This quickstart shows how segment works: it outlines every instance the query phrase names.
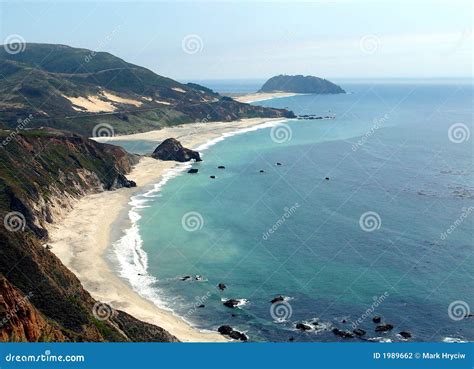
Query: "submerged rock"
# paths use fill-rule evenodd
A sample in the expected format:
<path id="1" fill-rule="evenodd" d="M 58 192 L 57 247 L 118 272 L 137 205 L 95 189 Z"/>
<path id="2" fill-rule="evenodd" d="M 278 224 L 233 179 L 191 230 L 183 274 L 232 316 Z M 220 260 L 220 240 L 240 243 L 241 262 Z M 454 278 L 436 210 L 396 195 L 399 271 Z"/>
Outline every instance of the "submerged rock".
<path id="1" fill-rule="evenodd" d="M 353 333 L 358 336 L 364 336 L 366 333 L 366 331 L 358 328 L 354 330 L 353 329 Z"/>
<path id="2" fill-rule="evenodd" d="M 151 156 L 156 159 L 168 161 L 173 160 L 171 161 L 186 162 L 192 160 L 198 161 L 202 161 L 199 152 L 194 151 L 183 147 L 181 143 L 177 140 L 173 138 L 168 138 L 159 145 L 154 151 Z"/>
<path id="3" fill-rule="evenodd" d="M 382 324 L 384 325 L 380 325 L 376 326 L 375 331 L 378 332 L 386 332 L 393 329 L 394 327 L 393 325 L 389 324 Z"/>
<path id="4" fill-rule="evenodd" d="M 332 331 L 334 334 L 343 338 L 353 338 L 354 336 L 351 332 L 339 330 L 338 328 L 334 328 Z"/>

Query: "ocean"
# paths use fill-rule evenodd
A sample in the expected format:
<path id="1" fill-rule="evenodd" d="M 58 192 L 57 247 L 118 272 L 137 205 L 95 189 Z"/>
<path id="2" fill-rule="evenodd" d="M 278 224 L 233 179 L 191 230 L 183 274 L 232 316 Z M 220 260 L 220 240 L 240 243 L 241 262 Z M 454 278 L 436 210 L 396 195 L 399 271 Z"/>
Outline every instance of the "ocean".
<path id="1" fill-rule="evenodd" d="M 348 81 L 339 84 L 349 93 L 341 95 L 304 95 L 263 101 L 255 104 L 290 109 L 299 114 L 313 114 L 334 119 L 284 121 L 277 125 L 236 135 L 202 148 L 203 162 L 191 164 L 200 171 L 196 176 L 174 169 L 161 183 L 131 200 L 132 227 L 112 246 L 110 257 L 117 270 L 141 295 L 168 309 L 202 330 L 215 330 L 224 323 L 246 333 L 252 341 L 337 341 L 342 340 L 401 341 L 400 331 L 410 332 L 414 341 L 474 341 L 473 317 L 468 317 L 474 310 L 473 267 L 474 195 L 473 136 L 473 81 Z M 153 151 L 156 142 L 116 142 L 131 151 L 141 153 Z M 345 331 L 366 330 L 364 337 L 341 338 L 331 331 L 335 328 Z M 394 328 L 386 332 L 376 332 L 372 316 L 380 316 L 382 324 L 392 324 Z M 233 309 L 222 305 L 226 299 L 238 299 L 239 305 Z M 208 87 L 232 89 L 229 81 Z M 296 329 L 296 323 L 306 324 L 307 331 Z M 281 295 L 284 300 L 271 304 L 271 300 Z M 216 287 L 220 282 L 226 285 L 223 291 Z"/>

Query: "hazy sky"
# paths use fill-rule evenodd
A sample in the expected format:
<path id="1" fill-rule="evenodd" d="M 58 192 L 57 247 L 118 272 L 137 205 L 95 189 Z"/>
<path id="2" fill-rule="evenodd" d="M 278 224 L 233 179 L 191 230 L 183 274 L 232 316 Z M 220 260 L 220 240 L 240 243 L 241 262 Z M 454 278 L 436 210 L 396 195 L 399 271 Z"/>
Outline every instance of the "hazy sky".
<path id="1" fill-rule="evenodd" d="M 109 52 L 130 62 L 145 66 L 160 74 L 181 80 L 254 78 L 266 78 L 276 74 L 310 74 L 329 78 L 412 77 L 463 77 L 472 75 L 473 37 L 473 1 L 355 1 L 211 1 L 184 2 L 180 1 L 111 1 L 1 2 L 1 43 L 19 36 L 29 42 L 57 43 Z"/>

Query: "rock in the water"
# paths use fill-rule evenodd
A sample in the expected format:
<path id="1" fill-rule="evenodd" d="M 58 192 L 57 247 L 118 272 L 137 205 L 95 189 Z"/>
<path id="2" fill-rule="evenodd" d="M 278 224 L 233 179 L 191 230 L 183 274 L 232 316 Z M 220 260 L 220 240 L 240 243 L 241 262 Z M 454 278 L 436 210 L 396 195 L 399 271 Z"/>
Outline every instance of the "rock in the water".
<path id="1" fill-rule="evenodd" d="M 278 302 L 284 301 L 284 297 L 280 295 L 274 298 L 270 301 L 272 304 Z"/>
<path id="2" fill-rule="evenodd" d="M 281 166 L 283 164 L 279 162 L 276 163 L 277 166 Z"/>
<path id="3" fill-rule="evenodd" d="M 386 332 L 393 329 L 394 327 L 393 325 L 389 324 L 384 324 L 382 325 L 378 325 L 375 329 L 376 332 Z"/>
<path id="4" fill-rule="evenodd" d="M 231 308 L 235 308 L 239 303 L 239 301 L 235 299 L 229 299 L 225 301 L 224 301 L 223 305 L 228 307 Z"/>
<path id="5" fill-rule="evenodd" d="M 372 319 L 373 322 L 376 323 L 380 323 L 381 321 L 381 317 L 379 316 L 374 316 Z"/>
<path id="6" fill-rule="evenodd" d="M 211 175 L 210 177 L 211 179 L 215 179 L 217 177 L 215 175 Z"/>
<path id="7" fill-rule="evenodd" d="M 301 331 L 306 331 L 311 330 L 311 327 L 309 325 L 302 323 L 297 323 L 296 325 L 296 329 L 303 330 Z"/>
<path id="8" fill-rule="evenodd" d="M 290 337 L 288 340 L 288 341 L 293 342 L 294 341 L 294 337 Z"/>
<path id="9" fill-rule="evenodd" d="M 261 170 L 258 172 L 263 173 L 264 173 L 264 170 Z"/>
<path id="10" fill-rule="evenodd" d="M 353 333 L 358 336 L 364 336 L 366 333 L 366 331 L 358 328 L 354 330 L 353 329 Z"/>
<path id="11" fill-rule="evenodd" d="M 406 331 L 401 331 L 403 332 L 399 332 L 399 335 L 403 337 L 404 339 L 408 339 L 412 337 L 411 333 Z"/>
<path id="12" fill-rule="evenodd" d="M 180 280 L 185 281 L 191 279 L 191 276 L 185 276 L 180 278 L 182 279 Z"/>
<path id="13" fill-rule="evenodd" d="M 219 283 L 218 286 L 218 287 L 222 292 L 226 287 L 227 286 L 223 283 Z"/>
<path id="14" fill-rule="evenodd" d="M 198 173 L 198 169 L 194 168 L 190 168 L 192 169 L 189 169 L 187 173 L 193 174 Z"/>
<path id="15" fill-rule="evenodd" d="M 225 169 L 225 166 L 219 166 L 216 168 L 221 169 Z"/>
<path id="16" fill-rule="evenodd" d="M 227 325 L 223 325 L 219 327 L 218 330 L 219 333 L 225 335 L 229 335 L 233 330 L 233 328 Z"/>
<path id="17" fill-rule="evenodd" d="M 223 325 L 218 328 L 218 332 L 223 335 L 229 336 L 231 338 L 236 340 L 247 341 L 248 337 L 243 333 L 235 330 L 231 327 L 227 325 Z"/>
<path id="18" fill-rule="evenodd" d="M 199 308 L 203 308 L 206 306 L 203 304 L 196 306 Z"/>
<path id="19" fill-rule="evenodd" d="M 248 339 L 248 338 L 244 333 L 234 330 L 229 334 L 229 337 L 236 340 L 247 341 Z"/>
<path id="20" fill-rule="evenodd" d="M 335 327 L 332 331 L 334 334 L 343 338 L 353 338 L 354 336 L 353 334 L 347 331 L 343 331 L 336 328 Z"/>
<path id="21" fill-rule="evenodd" d="M 192 160 L 198 161 L 202 161 L 198 152 L 188 149 L 183 147 L 179 141 L 173 138 L 168 138 L 159 145 L 154 151 L 151 156 L 156 159 L 164 160 L 169 161 L 171 160 L 181 162 L 186 162 Z"/>
<path id="22" fill-rule="evenodd" d="M 325 180 L 329 180 L 330 178 L 329 177 L 325 177 Z"/>

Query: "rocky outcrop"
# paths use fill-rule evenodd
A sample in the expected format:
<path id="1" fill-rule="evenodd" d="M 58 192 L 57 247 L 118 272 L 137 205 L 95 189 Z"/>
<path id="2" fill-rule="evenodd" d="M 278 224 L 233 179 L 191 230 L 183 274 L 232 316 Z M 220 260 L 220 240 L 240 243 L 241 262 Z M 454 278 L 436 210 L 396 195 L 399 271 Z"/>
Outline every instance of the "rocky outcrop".
<path id="1" fill-rule="evenodd" d="M 192 160 L 201 161 L 200 154 L 197 152 L 183 147 L 181 143 L 177 140 L 173 138 L 168 138 L 159 145 L 154 151 L 151 156 L 156 159 L 168 161 L 172 161 L 185 162 Z"/>
<path id="2" fill-rule="evenodd" d="M 248 340 L 248 337 L 243 333 L 233 329 L 231 326 L 225 325 L 223 325 L 218 328 L 218 332 L 223 335 L 227 336 L 235 340 L 246 341 Z"/>
<path id="3" fill-rule="evenodd" d="M 259 92 L 285 92 L 296 93 L 319 94 L 334 94 L 345 93 L 345 91 L 339 86 L 327 80 L 313 76 L 293 75 L 280 75 L 271 78 L 263 85 Z"/>

